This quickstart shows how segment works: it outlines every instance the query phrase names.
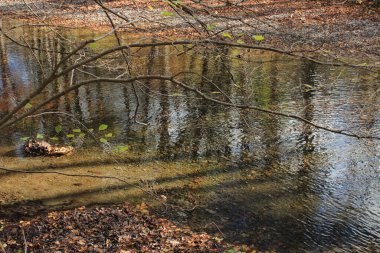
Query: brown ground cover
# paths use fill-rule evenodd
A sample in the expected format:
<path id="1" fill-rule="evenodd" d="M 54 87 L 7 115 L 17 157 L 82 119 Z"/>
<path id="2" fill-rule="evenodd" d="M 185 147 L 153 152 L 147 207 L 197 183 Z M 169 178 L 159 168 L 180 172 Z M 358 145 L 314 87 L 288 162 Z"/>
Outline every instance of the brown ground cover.
<path id="1" fill-rule="evenodd" d="M 380 60 L 380 13 L 378 5 L 371 1 L 365 1 L 361 4 L 353 4 L 349 1 L 271 0 L 231 0 L 227 1 L 217 0 L 195 1 L 186 0 L 181 2 L 191 10 L 191 16 L 188 12 L 180 10 L 176 13 L 168 4 L 162 1 L 134 0 L 136 1 L 119 0 L 115 1 L 103 1 L 106 7 L 124 16 L 133 21 L 135 25 L 127 25 L 122 28 L 128 33 L 161 36 L 203 37 L 211 35 L 203 32 L 198 32 L 189 26 L 188 21 L 195 17 L 206 25 L 211 24 L 217 24 L 220 30 L 233 28 L 237 33 L 232 35 L 237 39 L 247 40 L 235 34 L 241 33 L 265 35 L 265 41 L 259 43 L 287 50 L 317 52 L 323 56 L 349 57 L 377 64 Z M 108 20 L 99 6 L 95 5 L 92 1 L 63 1 L 31 0 L 27 6 L 21 0 L 4 0 L 0 5 L 0 12 L 24 18 L 31 22 L 42 22 L 55 25 L 63 25 L 71 27 L 88 27 L 96 29 L 109 29 L 110 25 Z M 171 17 L 162 16 L 162 11 L 170 11 L 177 15 Z M 114 16 L 116 22 L 121 20 Z"/>
<path id="2" fill-rule="evenodd" d="M 218 237 L 213 237 L 204 233 L 196 233 L 187 228 L 177 226 L 166 219 L 150 215 L 145 204 L 134 207 L 129 205 L 85 208 L 83 207 L 67 211 L 53 212 L 30 219 L 13 222 L 0 221 L 0 252 L 118 252 L 122 253 L 133 252 L 228 252 L 257 252 L 246 245 L 233 245 L 225 243 Z"/>

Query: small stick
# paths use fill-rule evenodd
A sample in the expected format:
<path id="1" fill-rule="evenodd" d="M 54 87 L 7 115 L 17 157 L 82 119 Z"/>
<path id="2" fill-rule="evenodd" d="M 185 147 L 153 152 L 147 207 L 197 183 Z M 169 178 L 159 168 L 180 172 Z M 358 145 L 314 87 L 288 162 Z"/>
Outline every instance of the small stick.
<path id="1" fill-rule="evenodd" d="M 24 229 L 21 227 L 20 226 L 22 234 L 24 242 L 24 253 L 27 253 L 28 249 L 27 244 L 27 242 Z"/>
<path id="2" fill-rule="evenodd" d="M 2 253 L 7 253 L 4 247 L 2 242 L 0 240 L 0 249 Z"/>

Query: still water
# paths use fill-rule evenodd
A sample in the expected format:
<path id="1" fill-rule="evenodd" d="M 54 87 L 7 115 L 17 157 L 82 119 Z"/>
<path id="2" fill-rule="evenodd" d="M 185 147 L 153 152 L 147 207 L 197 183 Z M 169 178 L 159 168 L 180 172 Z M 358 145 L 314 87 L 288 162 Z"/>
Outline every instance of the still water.
<path id="1" fill-rule="evenodd" d="M 251 111 L 225 107 L 207 102 L 194 95 L 168 83 L 153 81 L 135 83 L 139 105 L 135 119 L 137 100 L 131 85 L 96 83 L 82 88 L 61 98 L 46 109 L 51 113 L 29 118 L 0 133 L 0 165 L 11 168 L 115 176 L 128 180 L 128 184 L 113 181 L 84 178 L 71 178 L 55 175 L 24 175 L 8 173 L 0 174 L 0 215 L 8 216 L 15 206 L 19 209 L 32 201 L 48 208 L 62 208 L 97 203 L 146 202 L 156 207 L 157 211 L 193 228 L 219 234 L 227 240 L 254 245 L 259 249 L 283 252 L 376 252 L 380 245 L 380 142 L 375 140 L 361 140 L 319 130 L 291 119 L 271 116 Z M 247 103 L 269 109 L 296 114 L 321 125 L 359 133 L 380 136 L 380 76 L 359 69 L 325 66 L 284 57 L 280 55 L 223 48 L 187 50 L 182 47 L 154 47 L 134 52 L 131 65 L 133 73 L 170 75 L 182 71 L 195 73 L 184 75 L 183 80 L 197 87 L 207 94 L 219 98 L 224 94 L 236 103 Z M 42 72 L 36 59 L 47 69 L 62 57 L 52 51 L 68 49 L 65 41 L 49 30 L 37 27 L 23 27 L 9 33 L 47 52 L 37 52 L 18 46 L 1 36 L 0 95 L 0 116 L 8 111 L 41 81 Z M 25 158 L 18 149 L 22 138 L 39 135 L 48 140 L 76 146 L 77 151 L 69 156 L 58 158 Z M 71 84 L 86 78 L 86 71 L 99 76 L 126 73 L 118 59 L 109 59 L 86 67 L 83 72 L 77 71 L 60 79 L 48 88 L 38 99 L 57 93 Z M 60 33 L 67 39 L 73 41 L 98 35 L 90 31 L 72 30 Z M 183 208 L 168 210 L 153 203 L 151 195 L 165 195 L 169 203 Z M 115 43 L 110 37 L 89 49 L 98 52 Z M 4 28 L 13 22 L 3 19 Z M 98 130 L 101 124 L 109 126 L 106 130 Z M 62 131 L 55 131 L 58 125 L 62 126 Z M 107 143 L 98 143 L 102 137 Z M 126 41 L 134 40 L 125 36 Z"/>

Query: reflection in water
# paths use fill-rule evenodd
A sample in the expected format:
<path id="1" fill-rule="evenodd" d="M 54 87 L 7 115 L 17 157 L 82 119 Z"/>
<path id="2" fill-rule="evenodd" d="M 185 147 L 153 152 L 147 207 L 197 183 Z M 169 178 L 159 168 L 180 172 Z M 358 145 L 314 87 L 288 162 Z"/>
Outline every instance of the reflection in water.
<path id="1" fill-rule="evenodd" d="M 149 124 L 136 124 L 133 118 L 137 103 L 131 86 L 100 83 L 85 86 L 49 105 L 51 111 L 64 111 L 73 114 L 88 128 L 96 128 L 102 123 L 108 124 L 113 135 L 111 145 L 129 144 L 132 152 L 143 152 L 137 164 L 149 164 L 153 161 L 165 161 L 168 168 L 181 161 L 191 165 L 188 172 L 185 165 L 175 165 L 176 170 L 170 172 L 166 179 L 155 178 L 157 185 L 181 178 L 197 181 L 196 185 L 187 185 L 207 208 L 188 213 L 187 222 L 198 229 L 218 230 L 209 224 L 217 219 L 218 226 L 229 239 L 254 244 L 260 248 L 291 252 L 344 249 L 343 251 L 365 251 L 369 244 L 380 245 L 380 172 L 380 150 L 378 142 L 358 140 L 324 132 L 294 121 L 208 103 L 166 82 L 151 82 L 135 83 L 140 103 L 136 120 Z M 379 80 L 353 69 L 325 67 L 302 61 L 291 61 L 277 55 L 233 50 L 226 48 L 191 51 L 187 54 L 177 54 L 184 48 L 155 47 L 138 52 L 139 57 L 131 63 L 135 73 L 168 74 L 189 71 L 196 73 L 184 76 L 184 81 L 195 85 L 205 93 L 221 97 L 225 95 L 235 103 L 250 103 L 267 108 L 298 114 L 321 125 L 380 134 Z M 0 115 L 8 111 L 40 81 L 42 70 L 36 65 L 28 49 L 18 47 L 1 37 L 0 94 Z M 76 123 L 67 118 L 54 115 L 46 115 L 25 120 L 14 129 L 9 129 L 1 136 L 0 146 L 9 147 L 19 143 L 20 137 L 43 133 L 47 136 L 55 136 L 54 126 L 62 123 L 64 132 L 59 135 L 63 142 L 73 141 L 66 136 Z M 32 46 L 62 50 L 68 45 L 36 28 L 30 28 Z M 62 78 L 48 89 L 39 99 L 66 89 L 71 82 L 84 79 L 86 74 L 76 72 Z M 97 75 L 109 75 L 110 71 L 122 74 L 125 70 L 88 66 L 86 70 Z M 51 53 L 37 55 L 42 63 L 51 66 L 59 60 L 61 55 Z M 172 184 L 166 191 L 176 197 L 181 187 Z M 89 140 L 83 144 L 84 153 L 93 143 Z M 75 155 L 69 166 L 75 167 L 78 161 Z M 88 203 L 93 203 L 91 194 L 87 199 Z M 104 159 L 99 165 L 109 166 Z M 218 160 L 217 165 L 211 164 L 211 160 Z M 116 60 L 110 64 L 118 66 Z"/>

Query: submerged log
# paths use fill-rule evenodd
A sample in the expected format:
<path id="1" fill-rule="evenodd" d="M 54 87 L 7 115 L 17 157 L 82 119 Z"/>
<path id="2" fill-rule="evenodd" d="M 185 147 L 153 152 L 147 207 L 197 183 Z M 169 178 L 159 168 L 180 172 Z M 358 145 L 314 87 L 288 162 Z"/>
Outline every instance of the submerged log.
<path id="1" fill-rule="evenodd" d="M 30 156 L 60 156 L 65 155 L 70 153 L 75 149 L 71 146 L 62 146 L 52 145 L 45 141 L 34 140 L 36 139 L 32 138 L 31 138 L 27 140 L 23 146 L 23 150 L 25 155 Z"/>

